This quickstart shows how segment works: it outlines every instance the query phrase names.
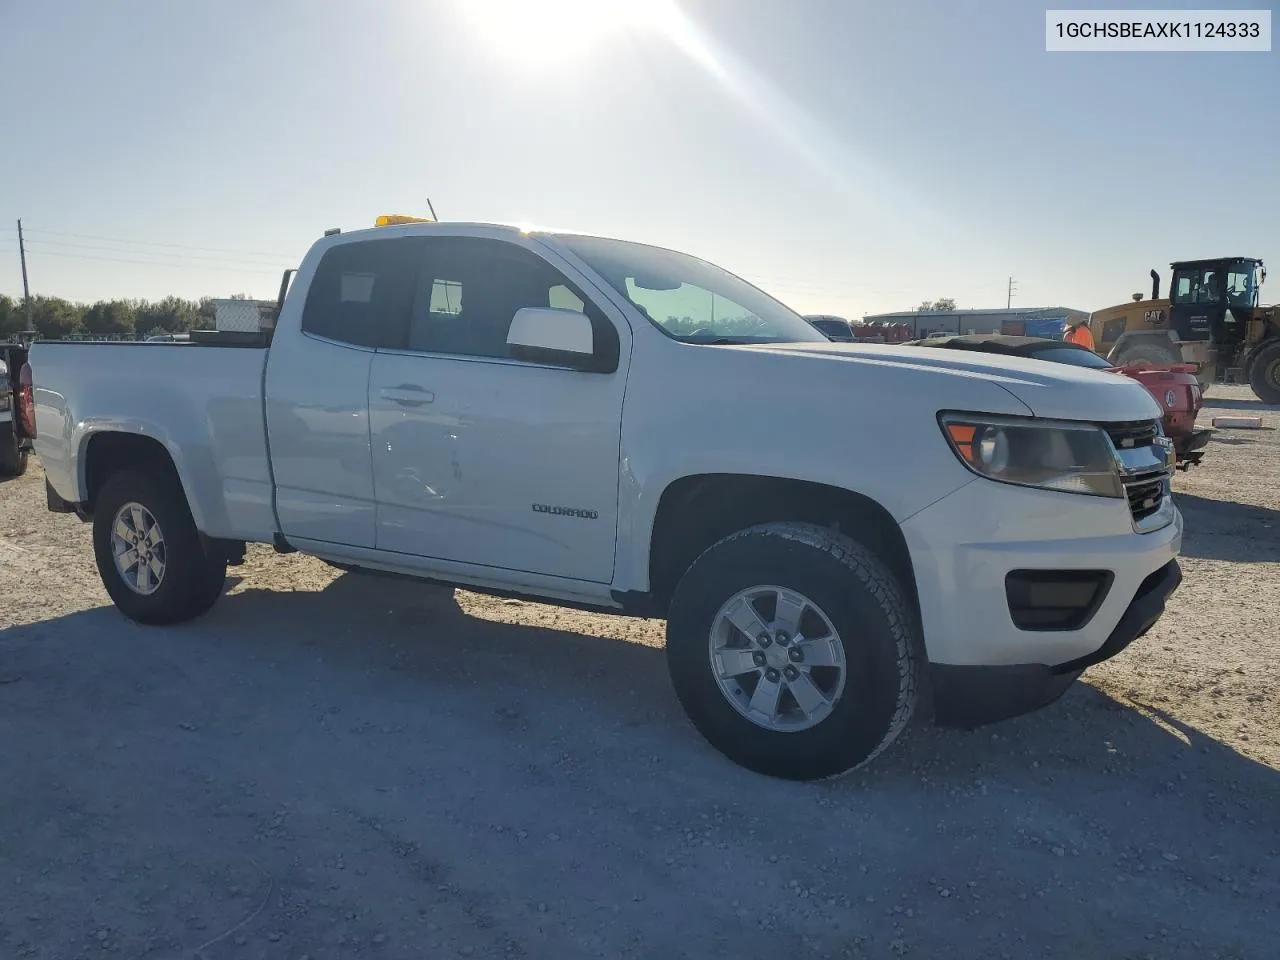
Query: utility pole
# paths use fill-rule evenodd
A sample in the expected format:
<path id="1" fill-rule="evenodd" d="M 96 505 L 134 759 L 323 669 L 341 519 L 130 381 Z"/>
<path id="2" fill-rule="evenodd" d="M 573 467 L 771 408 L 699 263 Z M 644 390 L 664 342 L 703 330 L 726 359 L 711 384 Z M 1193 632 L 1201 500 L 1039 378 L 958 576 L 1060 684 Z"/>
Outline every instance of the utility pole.
<path id="1" fill-rule="evenodd" d="M 25 255 L 25 248 L 21 220 L 19 217 L 17 224 L 24 298 L 24 310 L 27 322 L 27 332 L 32 332 L 34 329 L 32 325 L 31 304 Z"/>
<path id="2" fill-rule="evenodd" d="M 1007 298 L 1006 309 L 1011 308 L 1012 295 L 1016 282 L 1012 276 L 1008 277 Z"/>

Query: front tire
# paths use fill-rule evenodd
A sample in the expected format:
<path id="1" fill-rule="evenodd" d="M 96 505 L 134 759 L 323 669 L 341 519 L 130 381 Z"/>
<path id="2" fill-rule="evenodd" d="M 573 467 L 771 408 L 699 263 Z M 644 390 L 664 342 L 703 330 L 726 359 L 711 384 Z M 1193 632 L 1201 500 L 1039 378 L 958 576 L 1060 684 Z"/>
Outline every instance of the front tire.
<path id="1" fill-rule="evenodd" d="M 1280 340 L 1261 349 L 1249 363 L 1249 374 L 1250 386 L 1257 397 L 1263 402 L 1269 404 L 1280 404 Z"/>
<path id="2" fill-rule="evenodd" d="M 895 740 L 910 721 L 919 697 L 920 658 L 917 619 L 901 585 L 875 553 L 842 534 L 810 524 L 776 523 L 754 527 L 723 539 L 703 553 L 681 580 L 672 601 L 667 628 L 667 664 L 677 696 L 698 732 L 729 759 L 756 772 L 790 780 L 812 780 L 842 775 L 872 760 Z"/>
<path id="3" fill-rule="evenodd" d="M 106 481 L 95 502 L 93 532 L 95 557 L 102 582 L 116 607 L 128 618 L 151 626 L 188 621 L 206 612 L 219 597 L 225 576 L 225 560 L 220 564 L 205 551 L 179 481 L 173 476 L 157 471 L 145 473 L 131 470 L 116 473 Z"/>

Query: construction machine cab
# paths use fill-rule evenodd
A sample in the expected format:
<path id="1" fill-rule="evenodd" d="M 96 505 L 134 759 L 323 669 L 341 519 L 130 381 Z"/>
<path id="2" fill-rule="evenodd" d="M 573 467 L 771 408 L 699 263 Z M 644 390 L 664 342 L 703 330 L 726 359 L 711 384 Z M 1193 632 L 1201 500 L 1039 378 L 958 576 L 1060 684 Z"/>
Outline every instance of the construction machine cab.
<path id="1" fill-rule="evenodd" d="M 1211 341 L 1222 347 L 1236 347 L 1246 339 L 1248 319 L 1258 304 L 1259 288 L 1266 274 L 1262 261 L 1254 258 L 1234 257 L 1171 263 L 1172 275 L 1170 290 L 1169 325 L 1181 342 Z"/>

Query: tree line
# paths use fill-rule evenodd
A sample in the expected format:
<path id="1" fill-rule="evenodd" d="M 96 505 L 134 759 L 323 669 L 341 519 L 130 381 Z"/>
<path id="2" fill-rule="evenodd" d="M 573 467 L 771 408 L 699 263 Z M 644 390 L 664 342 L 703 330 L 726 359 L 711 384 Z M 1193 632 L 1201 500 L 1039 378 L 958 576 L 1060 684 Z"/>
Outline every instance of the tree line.
<path id="1" fill-rule="evenodd" d="M 101 300 L 90 304 L 74 302 L 62 298 L 38 295 L 31 298 L 31 322 L 40 339 L 56 339 L 98 337 L 117 339 L 137 339 L 167 333 L 177 333 L 214 326 L 214 307 L 212 297 L 192 300 L 171 296 L 155 301 L 136 299 Z M 0 342 L 27 330 L 27 318 L 22 300 L 0 294 Z M 236 294 L 234 299 L 245 299 L 245 294 Z"/>

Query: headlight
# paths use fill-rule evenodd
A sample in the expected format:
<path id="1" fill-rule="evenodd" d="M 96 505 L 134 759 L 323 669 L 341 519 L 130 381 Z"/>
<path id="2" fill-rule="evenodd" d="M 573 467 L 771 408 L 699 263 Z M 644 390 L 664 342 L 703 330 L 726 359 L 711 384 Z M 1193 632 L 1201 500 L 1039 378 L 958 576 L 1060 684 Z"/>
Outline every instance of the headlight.
<path id="1" fill-rule="evenodd" d="M 1087 495 L 1122 498 L 1124 494 L 1110 441 L 1103 430 L 1093 425 L 944 413 L 939 419 L 954 452 L 969 469 L 984 477 L 1005 483 Z"/>

